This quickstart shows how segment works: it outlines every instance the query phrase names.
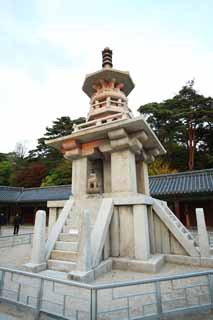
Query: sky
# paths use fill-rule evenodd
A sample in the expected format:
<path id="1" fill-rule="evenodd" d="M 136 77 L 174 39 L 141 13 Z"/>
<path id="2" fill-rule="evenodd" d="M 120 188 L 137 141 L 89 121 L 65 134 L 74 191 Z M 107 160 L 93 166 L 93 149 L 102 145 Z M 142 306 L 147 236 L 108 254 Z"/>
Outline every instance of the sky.
<path id="1" fill-rule="evenodd" d="M 135 88 L 129 96 L 129 106 L 135 115 L 139 106 L 149 102 L 159 102 L 175 95 L 188 80 L 195 79 L 195 88 L 201 93 L 207 96 L 213 96 L 213 43 L 212 39 L 213 25 L 213 0 L 110 0 L 106 1 L 90 0 L 0 0 L 0 152 L 9 152 L 14 151 L 17 143 L 23 143 L 29 149 L 35 148 L 38 139 L 44 135 L 46 126 L 50 126 L 57 117 L 68 116 L 74 119 L 80 116 L 86 116 L 89 109 L 89 99 L 83 92 L 81 88 L 86 74 L 101 69 L 101 51 L 108 45 L 113 51 L 113 66 L 117 69 L 130 72 L 132 78 L 135 84 Z"/>

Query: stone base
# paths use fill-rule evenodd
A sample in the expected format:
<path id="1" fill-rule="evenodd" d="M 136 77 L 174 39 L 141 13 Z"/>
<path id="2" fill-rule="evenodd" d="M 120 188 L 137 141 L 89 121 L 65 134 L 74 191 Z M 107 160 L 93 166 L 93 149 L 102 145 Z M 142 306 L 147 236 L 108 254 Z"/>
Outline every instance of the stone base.
<path id="1" fill-rule="evenodd" d="M 112 263 L 113 269 L 117 269 L 126 271 L 143 272 L 147 272 L 154 273 L 159 271 L 165 262 L 164 255 L 157 255 L 157 254 L 152 256 L 146 261 L 131 259 L 127 257 L 125 258 L 112 258 Z"/>
<path id="2" fill-rule="evenodd" d="M 24 270 L 28 271 L 29 272 L 37 273 L 43 271 L 47 269 L 47 263 L 36 264 L 29 262 L 30 263 L 25 264 L 22 266 Z"/>
<path id="3" fill-rule="evenodd" d="M 112 269 L 112 261 L 111 259 L 107 259 L 99 264 L 95 269 L 88 271 L 73 271 L 68 273 L 67 277 L 70 281 L 71 280 L 82 282 L 86 282 L 87 283 L 93 281 L 98 277 L 104 274 L 105 273 L 110 272 Z"/>
<path id="4" fill-rule="evenodd" d="M 165 261 L 170 263 L 181 264 L 196 266 L 207 267 L 213 267 L 213 256 L 211 257 L 195 257 L 179 255 L 172 255 L 166 254 L 165 257 Z"/>

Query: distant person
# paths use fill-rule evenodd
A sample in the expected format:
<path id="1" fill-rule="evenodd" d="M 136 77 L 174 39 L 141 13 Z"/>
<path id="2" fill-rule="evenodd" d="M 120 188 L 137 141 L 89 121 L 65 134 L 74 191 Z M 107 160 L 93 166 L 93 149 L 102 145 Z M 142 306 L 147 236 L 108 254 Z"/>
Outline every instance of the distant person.
<path id="1" fill-rule="evenodd" d="M 19 231 L 19 227 L 21 223 L 21 217 L 18 213 L 15 215 L 14 222 L 14 236 L 16 233 L 17 235 Z"/>
<path id="2" fill-rule="evenodd" d="M 5 223 L 5 218 L 4 213 L 1 213 L 0 216 L 0 236 L 2 232 L 2 227 Z"/>

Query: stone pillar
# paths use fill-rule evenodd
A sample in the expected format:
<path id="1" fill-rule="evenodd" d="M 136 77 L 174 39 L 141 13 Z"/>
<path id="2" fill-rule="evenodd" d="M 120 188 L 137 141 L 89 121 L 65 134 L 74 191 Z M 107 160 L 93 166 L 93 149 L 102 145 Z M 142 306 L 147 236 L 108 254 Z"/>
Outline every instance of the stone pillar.
<path id="1" fill-rule="evenodd" d="M 104 178 L 103 176 L 104 186 L 104 193 L 110 193 L 111 191 L 111 165 L 110 158 L 108 159 L 103 161 L 103 172 Z"/>
<path id="2" fill-rule="evenodd" d="M 150 241 L 150 252 L 153 254 L 157 253 L 156 252 L 156 241 L 155 234 L 154 217 L 154 213 L 152 207 L 153 206 L 147 206 L 148 218 L 149 231 Z"/>
<path id="3" fill-rule="evenodd" d="M 120 238 L 119 235 L 120 232 L 119 227 L 119 219 L 118 206 L 114 207 L 114 211 L 111 222 L 110 226 L 110 230 L 111 248 L 111 253 L 112 257 L 118 257 L 120 252 L 119 239 Z"/>
<path id="4" fill-rule="evenodd" d="M 135 258 L 141 260 L 148 260 L 150 257 L 150 247 L 149 230 L 148 221 L 147 206 L 145 205 L 134 205 L 133 208 L 133 212 L 134 230 L 134 234 L 135 240 L 134 238 L 135 250 Z"/>
<path id="5" fill-rule="evenodd" d="M 50 207 L 49 210 L 49 214 L 48 229 L 48 235 L 49 235 L 51 231 L 53 226 L 55 223 L 57 219 L 57 210 L 56 206 L 54 209 L 54 207 Z"/>
<path id="6" fill-rule="evenodd" d="M 87 189 L 88 169 L 88 161 L 86 157 L 83 158 L 75 159 L 72 161 L 72 193 L 74 197 L 81 197 L 79 196 L 84 195 L 87 193 Z"/>
<path id="7" fill-rule="evenodd" d="M 120 250 L 120 256 L 123 257 L 128 257 L 133 258 L 134 256 L 134 235 L 133 216 L 132 207 L 130 206 L 119 206 L 119 212 L 120 232 L 120 246 L 119 244 Z"/>
<path id="8" fill-rule="evenodd" d="M 137 190 L 138 192 L 146 195 L 150 195 L 149 184 L 148 168 L 148 164 L 141 160 L 140 160 L 136 162 L 137 178 Z"/>
<path id="9" fill-rule="evenodd" d="M 29 263 L 24 265 L 25 269 L 29 271 L 35 272 L 39 272 L 46 269 L 45 250 L 46 229 L 46 212 L 42 210 L 38 210 L 36 214 L 34 229 L 33 244 L 32 250 L 31 259 Z"/>
<path id="10" fill-rule="evenodd" d="M 209 257 L 210 255 L 210 248 L 209 243 L 208 234 L 205 221 L 204 213 L 203 208 L 196 208 L 196 214 L 198 233 L 199 245 L 200 249 L 200 253 L 201 257 Z"/>
<path id="11" fill-rule="evenodd" d="M 92 228 L 91 225 L 90 214 L 89 210 L 84 210 L 83 217 L 83 222 L 81 232 L 80 251 L 80 257 L 77 270 L 83 271 L 86 272 L 91 270 L 92 268 L 92 254 L 91 235 Z"/>
<path id="12" fill-rule="evenodd" d="M 111 184 L 112 192 L 118 193 L 123 192 L 131 192 L 136 193 L 137 191 L 136 174 L 136 170 L 135 155 L 128 149 L 126 150 L 114 151 L 111 155 Z"/>

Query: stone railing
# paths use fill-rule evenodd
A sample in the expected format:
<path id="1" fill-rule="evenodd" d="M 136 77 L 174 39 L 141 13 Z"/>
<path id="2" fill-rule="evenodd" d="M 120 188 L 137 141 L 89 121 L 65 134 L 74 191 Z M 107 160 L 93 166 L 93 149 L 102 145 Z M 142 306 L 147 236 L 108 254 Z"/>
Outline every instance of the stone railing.
<path id="1" fill-rule="evenodd" d="M 118 120 L 127 119 L 130 117 L 127 114 L 127 112 L 120 112 L 122 113 L 117 113 L 114 115 L 107 116 L 99 119 L 89 121 L 78 125 L 74 126 L 74 132 L 85 129 L 91 128 L 99 125 L 103 125 L 103 124 L 112 122 Z"/>
<path id="2" fill-rule="evenodd" d="M 32 243 L 33 233 L 26 233 L 17 235 L 1 236 L 0 239 L 0 248 L 14 247 L 14 246 L 30 244 Z"/>
<path id="3" fill-rule="evenodd" d="M 122 100 L 106 99 L 103 101 L 97 101 L 92 104 L 91 103 L 91 108 L 94 110 L 99 109 L 106 106 L 107 107 L 127 107 L 127 103 L 122 101 Z"/>
<path id="4" fill-rule="evenodd" d="M 199 312 L 209 310 L 213 308 L 213 271 L 200 272 L 178 275 L 167 276 L 150 279 L 130 281 L 105 284 L 99 284 L 91 285 L 72 281 L 62 280 L 47 277 L 36 274 L 5 268 L 0 268 L 0 300 L 2 303 L 0 309 L 4 303 L 25 308 L 26 312 L 30 310 L 35 318 L 31 319 L 39 319 L 44 315 L 59 319 L 80 319 L 89 320 L 106 319 L 110 320 L 121 319 L 158 319 L 166 316 L 179 315 L 195 311 L 199 314 Z"/>

